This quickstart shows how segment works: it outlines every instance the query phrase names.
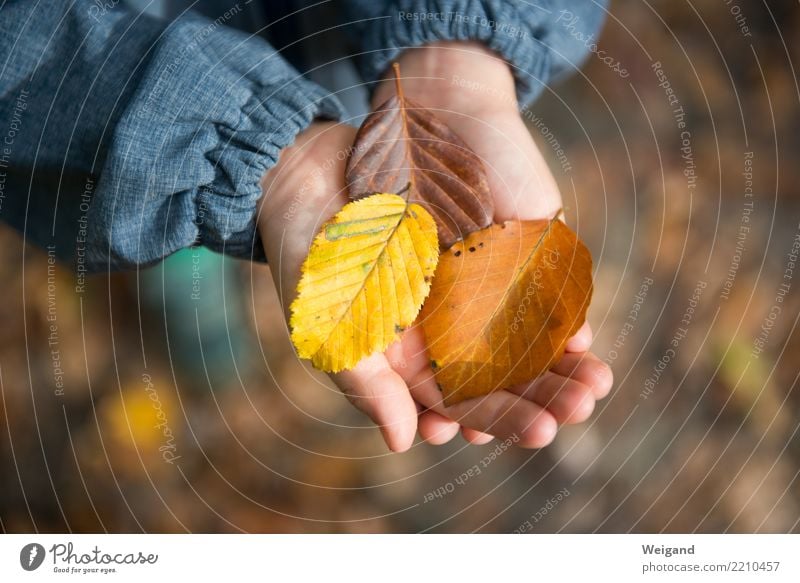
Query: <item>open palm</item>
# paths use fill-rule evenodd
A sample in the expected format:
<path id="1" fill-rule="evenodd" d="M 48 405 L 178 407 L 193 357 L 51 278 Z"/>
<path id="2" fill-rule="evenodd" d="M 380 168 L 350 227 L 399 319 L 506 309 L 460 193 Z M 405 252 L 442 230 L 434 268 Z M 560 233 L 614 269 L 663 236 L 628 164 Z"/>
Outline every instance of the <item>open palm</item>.
<path id="1" fill-rule="evenodd" d="M 559 424 L 582 422 L 589 417 L 597 400 L 607 395 L 612 383 L 611 370 L 588 350 L 592 333 L 587 323 L 568 343 L 566 354 L 551 371 L 530 382 L 446 407 L 434 380 L 422 330 L 415 325 L 384 352 L 364 359 L 352 370 L 333 375 L 333 379 L 354 405 L 366 413 L 380 428 L 389 449 L 402 452 L 411 446 L 417 431 L 424 440 L 436 444 L 448 442 L 460 431 L 472 443 L 486 443 L 494 437 L 511 439 L 522 447 L 542 447 L 553 441 Z M 347 202 L 344 180 L 344 156 L 355 135 L 352 127 L 319 122 L 300 136 L 294 147 L 284 150 L 279 165 L 264 178 L 265 195 L 258 226 L 285 306 L 291 302 L 309 245 L 318 228 Z M 495 220 L 551 218 L 562 206 L 557 186 L 520 116 L 514 107 L 485 107 L 479 99 L 452 100 L 470 105 L 453 107 L 441 104 L 436 113 L 455 129 L 484 162 L 495 201 Z"/>

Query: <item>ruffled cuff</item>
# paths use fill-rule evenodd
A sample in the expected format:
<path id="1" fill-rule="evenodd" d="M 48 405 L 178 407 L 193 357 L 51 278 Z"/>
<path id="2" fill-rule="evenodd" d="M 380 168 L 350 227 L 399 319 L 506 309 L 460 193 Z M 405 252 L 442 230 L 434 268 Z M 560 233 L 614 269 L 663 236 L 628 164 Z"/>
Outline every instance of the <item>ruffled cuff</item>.
<path id="1" fill-rule="evenodd" d="M 87 271 L 130 268 L 152 264 L 182 248 L 197 244 L 241 258 L 266 260 L 256 225 L 257 202 L 261 195 L 260 178 L 277 162 L 280 152 L 317 118 L 339 120 L 345 113 L 337 100 L 320 87 L 302 77 L 265 41 L 203 19 L 193 17 L 173 23 L 163 34 L 140 75 L 130 81 L 138 84 L 113 133 L 88 213 L 86 257 Z"/>
<path id="2" fill-rule="evenodd" d="M 339 103 L 322 88 L 299 77 L 289 83 L 254 94 L 243 107 L 241 122 L 236 128 L 221 126 L 217 129 L 219 140 L 216 146 L 206 153 L 206 158 L 214 164 L 217 172 L 214 181 L 197 192 L 195 200 L 195 215 L 198 228 L 197 241 L 210 249 L 233 256 L 260 261 L 267 261 L 256 225 L 256 207 L 262 194 L 260 180 L 268 169 L 277 163 L 281 150 L 293 143 L 296 136 L 304 130 L 316 119 L 339 120 L 344 114 Z"/>
<path id="3" fill-rule="evenodd" d="M 523 2 L 514 0 L 395 0 L 382 16 L 363 26 L 361 43 L 364 53 L 360 60 L 361 73 L 367 81 L 377 81 L 403 50 L 439 41 L 481 41 L 510 63 L 515 77 L 518 100 L 522 106 L 527 105 L 537 97 L 552 77 L 566 67 L 575 68 L 586 55 L 592 36 L 602 22 L 604 0 L 597 5 L 584 0 Z M 353 2 L 360 7 L 361 0 Z"/>

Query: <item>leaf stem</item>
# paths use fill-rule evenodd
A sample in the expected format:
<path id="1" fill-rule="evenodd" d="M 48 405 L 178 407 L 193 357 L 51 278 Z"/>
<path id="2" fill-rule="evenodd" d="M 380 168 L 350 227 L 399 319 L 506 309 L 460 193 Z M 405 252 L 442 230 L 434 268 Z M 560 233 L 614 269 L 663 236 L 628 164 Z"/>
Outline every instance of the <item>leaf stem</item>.
<path id="1" fill-rule="evenodd" d="M 400 71 L 400 67 L 399 63 L 395 62 L 393 64 L 393 69 L 395 81 L 396 93 L 399 101 L 404 101 L 404 96 L 401 82 Z"/>
<path id="2" fill-rule="evenodd" d="M 409 181 L 406 185 L 406 186 L 401 189 L 396 193 L 394 194 L 401 195 L 410 191 L 411 186 L 411 182 Z M 407 196 L 406 199 L 407 201 Z"/>

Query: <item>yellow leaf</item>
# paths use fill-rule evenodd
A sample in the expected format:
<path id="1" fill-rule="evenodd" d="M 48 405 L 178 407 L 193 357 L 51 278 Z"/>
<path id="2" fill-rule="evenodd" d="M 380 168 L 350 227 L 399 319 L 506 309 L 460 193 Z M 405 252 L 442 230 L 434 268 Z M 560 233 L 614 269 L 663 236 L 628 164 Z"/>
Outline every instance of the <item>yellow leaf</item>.
<path id="1" fill-rule="evenodd" d="M 352 368 L 365 356 L 385 350 L 401 331 L 412 324 L 430 290 L 430 282 L 438 261 L 438 243 L 436 225 L 430 214 L 422 207 L 394 194 L 376 194 L 367 198 L 347 204 L 318 234 L 303 265 L 297 298 L 291 306 L 292 340 L 301 358 L 311 359 L 315 367 L 328 373 Z"/>

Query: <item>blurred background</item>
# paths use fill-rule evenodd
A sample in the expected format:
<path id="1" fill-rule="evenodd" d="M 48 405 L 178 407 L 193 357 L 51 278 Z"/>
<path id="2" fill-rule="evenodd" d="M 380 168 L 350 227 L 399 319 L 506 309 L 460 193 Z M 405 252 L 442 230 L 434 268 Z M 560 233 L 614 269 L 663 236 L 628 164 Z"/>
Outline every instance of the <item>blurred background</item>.
<path id="1" fill-rule="evenodd" d="M 594 351 L 615 369 L 616 387 L 585 425 L 563 428 L 553 445 L 541 451 L 507 450 L 482 464 L 498 445 L 468 446 L 458 438 L 446 446 L 415 445 L 407 454 L 388 454 L 376 429 L 347 403 L 326 378 L 295 358 L 267 267 L 229 260 L 202 250 L 186 250 L 145 271 L 88 278 L 81 289 L 73 273 L 50 262 L 46 251 L 25 245 L 17 234 L 0 224 L 0 529 L 5 532 L 419 532 L 800 532 L 799 358 L 800 273 L 794 265 L 800 240 L 800 93 L 794 65 L 799 63 L 800 5 L 795 1 L 664 1 L 614 3 L 597 47 L 582 72 L 551 88 L 525 115 L 562 188 L 568 219 L 594 253 L 596 292 L 589 319 L 596 332 Z M 477 463 L 482 472 L 464 477 Z"/>

